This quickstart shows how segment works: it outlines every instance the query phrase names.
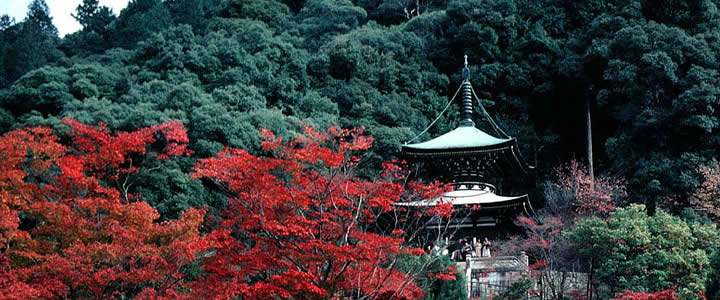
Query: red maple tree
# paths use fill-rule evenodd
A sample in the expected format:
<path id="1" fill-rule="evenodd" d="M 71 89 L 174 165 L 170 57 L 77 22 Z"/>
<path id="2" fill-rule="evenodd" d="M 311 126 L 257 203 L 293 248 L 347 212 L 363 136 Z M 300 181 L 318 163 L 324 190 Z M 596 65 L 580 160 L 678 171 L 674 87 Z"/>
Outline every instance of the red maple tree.
<path id="1" fill-rule="evenodd" d="M 575 159 L 555 169 L 553 181 L 546 184 L 545 193 L 547 200 L 546 207 L 555 215 L 568 220 L 590 216 L 607 217 L 610 212 L 614 211 L 619 200 L 627 196 L 625 180 L 607 176 L 590 176 L 587 169 Z"/>
<path id="2" fill-rule="evenodd" d="M 501 251 L 509 254 L 525 250 L 534 262 L 531 266 L 534 276 L 541 276 L 547 284 L 543 287 L 553 298 L 562 298 L 574 293 L 577 298 L 582 291 L 573 290 L 568 283 L 574 267 L 579 264 L 580 255 L 564 234 L 565 232 L 572 231 L 577 220 L 593 216 L 606 218 L 627 194 L 624 180 L 606 176 L 591 177 L 586 169 L 576 159 L 554 170 L 554 180 L 545 183 L 545 205 L 530 217 L 519 216 L 515 223 L 524 230 L 524 234 L 513 237 L 503 245 Z M 590 260 L 588 271 L 591 279 L 584 292 L 586 297 L 591 299 L 595 291 L 593 281 L 594 267 Z"/>
<path id="3" fill-rule="evenodd" d="M 362 129 L 344 130 L 333 128 L 325 134 L 319 133 L 308 127 L 300 138 L 286 142 L 266 130 L 261 131 L 265 141 L 261 146 L 272 155 L 263 158 L 254 156 L 243 150 L 225 149 L 215 157 L 201 160 L 193 175 L 214 180 L 232 195 L 220 227 L 207 236 L 218 246 L 203 264 L 206 274 L 194 285 L 193 296 L 212 298 L 310 298 L 341 299 L 346 297 L 373 299 L 417 299 L 424 295 L 411 274 L 402 272 L 394 267 L 399 254 L 420 255 L 423 250 L 404 247 L 403 230 L 393 229 L 394 235 L 385 236 L 371 231 L 370 227 L 382 221 L 380 216 L 395 209 L 394 203 L 403 199 L 435 196 L 443 190 L 419 185 L 403 185 L 404 175 L 394 164 L 386 164 L 384 174 L 373 180 L 360 178 L 352 172 L 360 160 L 356 152 L 370 148 L 373 138 L 362 136 Z"/>
<path id="4" fill-rule="evenodd" d="M 129 192 L 128 186 L 143 160 L 168 158 L 188 154 L 186 132 L 177 121 L 130 132 L 110 133 L 104 125 L 88 126 L 72 120 L 63 120 L 68 127 L 69 146 L 63 145 L 49 128 L 39 127 L 15 130 L 0 138 L 0 239 L 0 299 L 53 298 L 191 298 L 322 298 L 415 299 L 423 296 L 416 280 L 419 273 L 400 271 L 396 266 L 399 256 L 424 254 L 423 250 L 404 246 L 409 228 L 404 222 L 387 223 L 382 217 L 390 212 L 404 212 L 392 205 L 399 200 L 414 201 L 438 196 L 443 190 L 438 185 L 406 184 L 406 172 L 393 163 L 385 163 L 385 171 L 375 180 L 360 178 L 352 172 L 361 159 L 355 154 L 370 147 L 373 139 L 362 135 L 362 130 L 331 129 L 324 135 L 307 127 L 304 136 L 286 143 L 268 131 L 262 131 L 269 157 L 256 157 L 243 150 L 226 149 L 213 158 L 200 160 L 192 176 L 214 180 L 232 197 L 217 228 L 203 237 L 198 233 L 205 214 L 203 209 L 188 209 L 175 221 L 158 222 L 159 215 L 149 204 Z M 454 280 L 455 270 L 451 268 L 432 275 L 443 280 Z M 190 268 L 201 274 L 197 277 L 187 275 Z"/>
<path id="5" fill-rule="evenodd" d="M 16 299 L 39 298 L 100 298 L 133 296 L 145 289 L 156 293 L 171 295 L 184 284 L 181 269 L 194 260 L 194 254 L 202 249 L 203 243 L 197 231 L 205 213 L 202 209 L 189 209 L 176 221 L 158 223 L 159 214 L 145 202 L 136 200 L 120 187 L 112 187 L 120 178 L 123 182 L 137 170 L 137 161 L 144 159 L 161 159 L 186 154 L 187 137 L 181 124 L 175 122 L 113 135 L 101 124 L 97 127 L 84 125 L 72 120 L 63 120 L 69 128 L 70 146 L 63 146 L 49 128 L 40 127 L 14 130 L 0 138 L 0 203 L 0 298 Z"/>
<path id="6" fill-rule="evenodd" d="M 637 292 L 628 290 L 621 293 L 616 294 L 614 300 L 674 300 L 678 299 L 675 294 L 675 288 L 671 288 L 669 289 L 651 293 L 643 292 Z M 700 299 L 706 299 L 701 293 L 699 296 Z"/>

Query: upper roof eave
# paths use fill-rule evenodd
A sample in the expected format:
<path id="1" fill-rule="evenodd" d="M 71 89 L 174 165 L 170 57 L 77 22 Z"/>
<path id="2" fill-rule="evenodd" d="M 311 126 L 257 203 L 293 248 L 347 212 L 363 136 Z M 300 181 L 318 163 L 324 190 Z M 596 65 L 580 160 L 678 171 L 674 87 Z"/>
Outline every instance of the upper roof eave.
<path id="1" fill-rule="evenodd" d="M 403 145 L 403 151 L 422 152 L 443 151 L 469 149 L 487 149 L 500 148 L 508 145 L 514 142 L 515 138 L 499 138 L 492 136 L 473 126 L 461 126 L 442 135 L 427 141 L 413 144 Z"/>

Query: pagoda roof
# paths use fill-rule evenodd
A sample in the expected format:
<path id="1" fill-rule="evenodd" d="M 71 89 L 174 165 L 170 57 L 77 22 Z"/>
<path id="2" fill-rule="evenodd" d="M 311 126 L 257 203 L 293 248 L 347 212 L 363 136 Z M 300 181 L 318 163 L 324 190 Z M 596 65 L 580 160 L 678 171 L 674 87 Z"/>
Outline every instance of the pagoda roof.
<path id="1" fill-rule="evenodd" d="M 449 168 L 448 171 L 457 173 L 463 177 L 471 178 L 488 176 L 487 169 L 492 169 L 495 174 L 505 170 L 520 170 L 525 173 L 532 169 L 523 159 L 519 151 L 517 140 L 504 132 L 485 109 L 476 94 L 470 82 L 470 72 L 467 61 L 467 56 L 465 56 L 465 66 L 463 70 L 463 80 L 460 86 L 438 117 L 434 120 L 421 132 L 402 146 L 402 154 L 411 159 L 420 159 Z M 457 97 L 459 93 L 461 97 L 461 113 L 458 127 L 444 134 L 424 142 L 409 144 L 427 132 L 430 127 L 434 125 L 450 106 Z M 475 127 L 475 123 L 472 118 L 474 103 L 477 103 L 486 120 L 499 137 L 491 135 Z M 456 159 L 457 161 L 447 162 L 448 159 Z"/>
<path id="2" fill-rule="evenodd" d="M 447 166 L 450 170 L 458 171 L 468 169 L 468 174 L 474 174 L 479 172 L 471 172 L 470 169 L 481 168 L 491 166 L 491 173 L 498 174 L 518 170 L 525 174 L 534 168 L 527 164 L 520 153 L 516 137 L 499 138 L 492 136 L 473 126 L 461 126 L 433 139 L 419 143 L 403 145 L 401 150 L 404 156 L 410 159 L 430 160 L 434 163 L 443 165 L 444 160 L 449 159 L 455 161 L 462 157 L 469 159 L 474 157 L 475 163 L 458 165 L 453 167 Z M 490 165 L 481 161 L 492 162 Z"/>
<path id="3" fill-rule="evenodd" d="M 460 187 L 454 190 L 449 191 L 438 197 L 431 199 L 409 202 L 404 202 L 396 203 L 397 206 L 414 207 L 429 207 L 436 206 L 443 203 L 452 203 L 453 206 L 473 206 L 478 205 L 482 209 L 496 209 L 518 207 L 527 208 L 529 198 L 527 194 L 516 196 L 500 196 L 496 194 L 494 188 L 486 184 L 473 184 L 472 186 Z"/>
<path id="4" fill-rule="evenodd" d="M 515 138 L 499 138 L 492 136 L 473 126 L 461 126 L 453 130 L 435 138 L 424 142 L 405 145 L 403 147 L 403 151 L 408 152 L 414 152 L 416 151 L 423 152 L 435 150 L 445 151 L 450 150 L 477 149 L 486 149 L 501 148 L 514 143 Z"/>

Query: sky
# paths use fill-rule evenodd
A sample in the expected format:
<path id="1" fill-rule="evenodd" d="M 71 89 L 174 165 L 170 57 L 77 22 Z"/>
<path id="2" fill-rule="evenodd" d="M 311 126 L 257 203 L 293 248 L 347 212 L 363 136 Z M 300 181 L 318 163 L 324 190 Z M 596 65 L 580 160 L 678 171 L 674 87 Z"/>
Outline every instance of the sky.
<path id="1" fill-rule="evenodd" d="M 53 23 L 57 28 L 61 37 L 66 34 L 74 32 L 82 28 L 71 15 L 83 0 L 45 0 L 49 8 Z M 14 18 L 18 22 L 25 18 L 31 0 L 0 0 L 0 15 L 6 14 Z M 121 10 L 126 7 L 129 0 L 99 0 L 100 6 L 106 6 L 112 9 L 115 15 L 118 15 Z"/>

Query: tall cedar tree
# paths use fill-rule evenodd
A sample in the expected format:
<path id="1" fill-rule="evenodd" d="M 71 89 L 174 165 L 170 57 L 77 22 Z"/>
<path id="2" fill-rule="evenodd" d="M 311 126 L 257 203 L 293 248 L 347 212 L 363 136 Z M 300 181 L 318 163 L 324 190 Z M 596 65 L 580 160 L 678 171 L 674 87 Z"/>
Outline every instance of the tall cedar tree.
<path id="1" fill-rule="evenodd" d="M 56 35 L 58 34 L 57 28 L 53 25 L 48 6 L 45 0 L 33 0 L 28 7 L 28 12 L 26 20 L 31 26 L 37 26 L 40 30 L 40 31 Z"/>

